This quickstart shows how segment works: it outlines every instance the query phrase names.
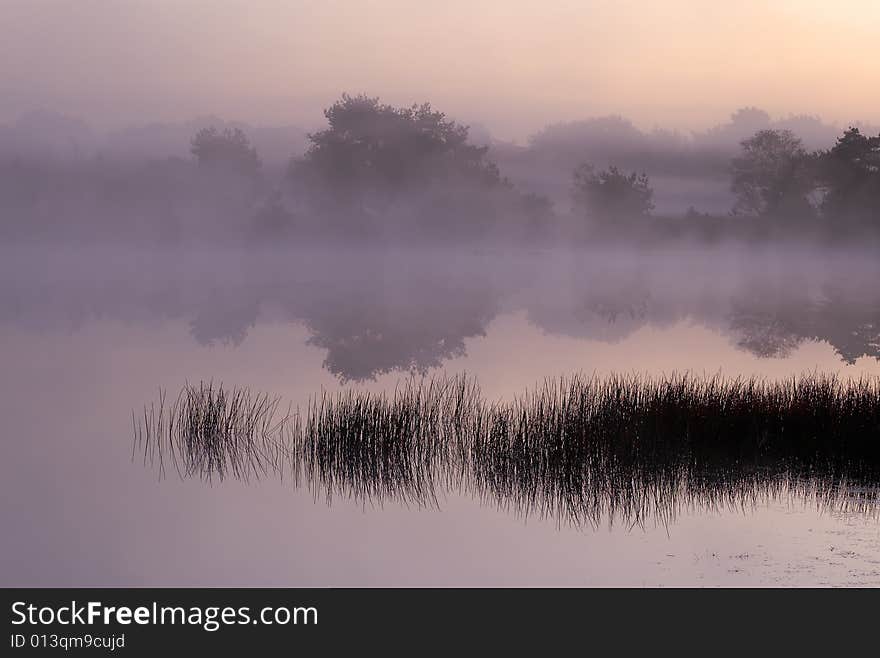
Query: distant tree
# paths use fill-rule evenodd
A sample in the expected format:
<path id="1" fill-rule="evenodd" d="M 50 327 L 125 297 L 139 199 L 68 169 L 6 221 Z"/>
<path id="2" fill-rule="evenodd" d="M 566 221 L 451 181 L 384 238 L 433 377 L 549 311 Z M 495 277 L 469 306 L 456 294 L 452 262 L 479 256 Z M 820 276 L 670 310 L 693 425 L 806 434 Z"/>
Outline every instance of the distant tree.
<path id="1" fill-rule="evenodd" d="M 192 141 L 191 152 L 198 162 L 199 166 L 238 174 L 249 177 L 256 177 L 261 167 L 261 163 L 256 150 L 251 144 L 244 132 L 239 128 L 227 128 L 222 131 L 213 126 L 199 130 Z"/>
<path id="2" fill-rule="evenodd" d="M 737 196 L 733 213 L 754 216 L 810 216 L 815 213 L 807 197 L 813 188 L 811 158 L 804 148 L 800 139 L 788 130 L 760 130 L 750 138 L 741 142 L 741 154 L 732 160 L 732 179 L 731 190 Z"/>
<path id="3" fill-rule="evenodd" d="M 624 173 L 614 166 L 597 173 L 592 165 L 582 164 L 574 171 L 574 187 L 573 194 L 575 207 L 591 218 L 621 220 L 649 216 L 653 208 L 653 193 L 646 174 Z"/>
<path id="4" fill-rule="evenodd" d="M 730 125 L 736 128 L 754 131 L 764 128 L 771 123 L 771 117 L 765 110 L 752 106 L 740 108 L 733 113 L 730 118 Z"/>
<path id="5" fill-rule="evenodd" d="M 548 125 L 532 136 L 529 141 L 530 149 L 546 157 L 573 163 L 582 162 L 586 153 L 591 164 L 604 165 L 609 159 L 625 157 L 630 158 L 637 153 L 642 153 L 648 149 L 648 141 L 645 135 L 627 119 L 621 116 L 611 115 Z"/>
<path id="6" fill-rule="evenodd" d="M 310 173 L 337 187 L 384 189 L 388 191 L 404 190 L 415 185 L 440 179 L 450 179 L 490 186 L 501 183 L 498 167 L 486 158 L 488 147 L 471 145 L 468 141 L 468 128 L 447 118 L 444 113 L 435 110 L 427 103 L 404 108 L 396 108 L 364 95 L 353 96 L 345 95 L 324 112 L 329 128 L 309 135 L 311 145 L 297 168 L 298 173 Z"/>
<path id="7" fill-rule="evenodd" d="M 695 142 L 698 147 L 726 151 L 737 148 L 742 140 L 746 139 L 759 131 L 773 129 L 772 117 L 765 111 L 756 107 L 742 107 L 731 114 L 727 122 L 715 126 L 702 133 L 695 134 Z"/>
<path id="8" fill-rule="evenodd" d="M 786 129 L 790 130 L 800 137 L 808 150 L 828 148 L 829 144 L 833 144 L 837 136 L 838 130 L 834 125 L 825 123 L 819 116 L 803 115 L 789 115 L 774 122 L 773 127 L 779 129 Z"/>
<path id="9" fill-rule="evenodd" d="M 697 142 L 680 132 L 655 128 L 649 131 L 642 131 L 629 120 L 620 116 L 610 115 L 548 125 L 530 137 L 526 153 L 542 162 L 542 166 L 564 167 L 568 171 L 584 161 L 599 168 L 613 164 L 621 168 L 682 175 L 717 175 L 725 170 L 728 158 L 720 157 L 716 154 L 696 151 Z"/>
<path id="10" fill-rule="evenodd" d="M 822 203 L 823 214 L 832 219 L 855 221 L 872 221 L 880 228 L 880 135 L 872 138 L 862 134 L 858 128 L 850 128 L 838 140 L 836 145 L 820 157 L 820 175 L 826 193 Z"/>

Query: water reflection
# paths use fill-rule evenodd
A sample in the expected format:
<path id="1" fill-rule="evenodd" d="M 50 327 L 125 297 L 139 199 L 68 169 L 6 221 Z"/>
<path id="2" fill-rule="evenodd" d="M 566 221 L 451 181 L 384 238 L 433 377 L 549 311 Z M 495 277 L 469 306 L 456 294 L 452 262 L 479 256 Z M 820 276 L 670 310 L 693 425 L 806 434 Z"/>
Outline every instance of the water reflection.
<path id="1" fill-rule="evenodd" d="M 108 319 L 150 324 L 165 320 L 185 320 L 196 343 L 240 345 L 259 322 L 290 322 L 303 324 L 311 334 L 307 342 L 325 351 L 324 367 L 341 380 L 368 380 L 390 372 L 426 372 L 466 353 L 466 340 L 485 335 L 487 324 L 502 314 L 523 311 L 531 324 L 548 334 L 615 343 L 644 327 L 665 327 L 687 320 L 726 335 L 734 346 L 758 357 L 784 357 L 807 341 L 825 341 L 846 364 L 864 356 L 880 360 L 880 261 L 868 254 L 790 254 L 668 253 L 518 252 L 511 254 L 460 252 L 393 253 L 337 251 L 247 256 L 218 253 L 135 254 L 109 256 L 88 251 L 53 254 L 20 250 L 6 258 L 0 288 L 0 322 L 32 328 L 76 329 L 95 319 Z"/>
<path id="2" fill-rule="evenodd" d="M 299 307 L 293 302 L 289 307 L 291 317 L 300 317 L 312 334 L 308 343 L 326 350 L 325 368 L 342 379 L 363 380 L 394 371 L 426 373 L 429 369 L 441 367 L 445 360 L 465 355 L 465 339 L 485 335 L 485 328 L 498 312 L 499 297 L 485 286 L 457 287 L 442 279 L 410 280 L 403 279 L 391 290 L 377 288 L 375 283 L 337 291 L 331 299 Z"/>
<path id="3" fill-rule="evenodd" d="M 785 498 L 808 501 L 835 512 L 875 512 L 880 492 L 880 378 L 842 381 L 834 377 L 812 375 L 781 381 L 677 375 L 657 379 L 634 376 L 554 378 L 508 402 L 488 402 L 476 381 L 465 376 L 411 379 L 389 394 L 350 390 L 314 397 L 303 410 L 279 407 L 279 400 L 244 389 L 203 384 L 186 387 L 172 402 L 164 398 L 133 415 L 134 453 L 163 474 L 173 468 L 180 476 L 205 479 L 288 477 L 331 500 L 336 496 L 380 504 L 390 500 L 420 507 L 433 505 L 446 492 L 466 493 L 517 515 L 536 515 L 578 526 L 618 521 L 640 526 L 648 519 L 667 524 L 684 509 L 744 508 Z"/>
<path id="4" fill-rule="evenodd" d="M 175 253 L 0 249 L 0 328 L 3 357 L 2 408 L 9 439 L 2 480 L 7 549 L 0 552 L 0 570 L 9 585 L 367 585 L 776 584 L 879 584 L 877 523 L 863 518 L 873 504 L 870 486 L 841 482 L 839 505 L 777 489 L 777 504 L 744 498 L 730 510 L 724 500 L 690 515 L 688 498 L 679 494 L 676 524 L 655 528 L 646 513 L 644 531 L 617 524 L 612 532 L 554 527 L 558 516 L 542 520 L 499 511 L 494 492 L 482 499 L 442 484 L 435 489 L 440 509 L 416 510 L 389 499 L 379 512 L 334 488 L 332 508 L 314 502 L 307 488 L 267 477 L 257 487 L 230 479 L 213 488 L 178 478 L 166 463 L 167 480 L 157 484 L 156 471 L 130 465 L 131 410 L 155 398 L 158 385 L 174 392 L 185 382 L 213 379 L 277 393 L 301 406 L 322 387 L 333 392 L 344 385 L 322 365 L 330 347 L 307 347 L 306 342 L 349 308 L 375 308 L 364 326 L 395 327 L 400 338 L 384 343 L 395 360 L 390 374 L 343 384 L 359 390 L 391 391 L 420 356 L 406 362 L 427 322 L 441 323 L 447 336 L 483 329 L 487 338 L 462 338 L 467 357 L 436 356 L 451 375 L 464 370 L 480 378 L 487 400 L 509 399 L 546 376 L 573 372 L 670 372 L 679 368 L 780 378 L 816 368 L 841 375 L 880 374 L 876 351 L 866 333 L 875 324 L 879 259 L 863 254 L 578 254 L 480 254 L 465 250 L 423 255 L 298 252 L 251 255 L 196 250 Z M 787 359 L 758 357 L 738 343 L 749 334 L 733 324 L 737 309 L 762 311 L 803 341 Z M 825 336 L 845 352 L 854 331 L 860 334 L 848 354 L 869 353 L 852 368 L 826 344 L 813 344 L 811 336 Z M 370 362 L 360 371 L 343 358 L 338 368 L 357 377 L 377 366 Z M 827 311 L 830 299 L 838 299 L 846 311 Z M 328 490 L 322 485 L 311 491 L 323 502 Z M 408 300 L 422 315 L 402 314 Z M 398 351 L 394 343 L 410 336 L 413 342 Z M 26 508 L 11 503 L 27 498 Z"/>

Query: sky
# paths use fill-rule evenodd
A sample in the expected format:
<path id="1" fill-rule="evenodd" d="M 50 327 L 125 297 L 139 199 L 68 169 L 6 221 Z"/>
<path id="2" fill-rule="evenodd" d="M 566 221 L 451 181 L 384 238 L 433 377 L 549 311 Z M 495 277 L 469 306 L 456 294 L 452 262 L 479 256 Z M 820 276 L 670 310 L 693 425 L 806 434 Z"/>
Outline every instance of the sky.
<path id="1" fill-rule="evenodd" d="M 610 113 L 626 115 L 642 127 L 701 129 L 721 122 L 737 107 L 756 104 L 776 116 L 798 113 L 816 114 L 835 123 L 880 121 L 880 3 L 875 0 L 738 0 L 734 2 L 691 0 L 446 0 L 442 2 L 387 0 L 0 0 L 4 33 L 0 45 L 0 122 L 37 107 L 82 117 L 95 126 L 110 126 L 143 121 L 175 121 L 210 114 L 256 123 L 319 125 L 322 110 L 343 92 L 365 92 L 397 105 L 426 101 L 458 119 L 487 127 L 498 137 L 520 140 L 547 123 Z"/>

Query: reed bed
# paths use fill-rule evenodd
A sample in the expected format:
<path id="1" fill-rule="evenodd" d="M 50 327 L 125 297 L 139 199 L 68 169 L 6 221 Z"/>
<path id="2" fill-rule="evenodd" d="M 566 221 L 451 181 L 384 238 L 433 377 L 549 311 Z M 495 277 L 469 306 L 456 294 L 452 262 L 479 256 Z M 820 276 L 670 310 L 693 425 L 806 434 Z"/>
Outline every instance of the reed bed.
<path id="1" fill-rule="evenodd" d="M 654 378 L 634 375 L 584 376 L 550 379 L 510 401 L 488 401 L 474 379 L 464 376 L 409 379 L 388 394 L 352 390 L 315 396 L 303 409 L 281 413 L 278 398 L 210 384 L 187 385 L 171 405 L 161 393 L 158 402 L 133 417 L 136 453 L 164 474 L 170 462 L 182 477 L 251 479 L 268 476 L 292 477 L 329 501 L 337 494 L 379 504 L 390 499 L 417 505 L 435 505 L 444 491 L 463 491 L 517 514 L 550 516 L 567 523 L 596 525 L 603 519 L 639 524 L 650 518 L 668 521 L 687 507 L 742 508 L 787 497 L 835 510 L 876 513 L 880 480 L 880 378 L 845 380 L 817 373 L 778 381 L 744 378 L 701 377 L 685 374 Z"/>
<path id="2" fill-rule="evenodd" d="M 146 406 L 142 415 L 133 414 L 134 439 L 133 456 L 141 453 L 145 465 L 157 465 L 163 477 L 170 464 L 181 477 L 198 477 L 207 481 L 231 476 L 244 481 L 273 474 L 283 475 L 286 470 L 286 460 L 294 455 L 286 447 L 288 433 L 297 432 L 297 419 L 289 414 L 279 415 L 280 398 L 271 398 L 265 393 L 252 394 L 248 389 L 225 389 L 212 383 L 201 383 L 197 386 L 187 384 L 170 405 L 164 392 L 160 392 L 158 404 Z"/>

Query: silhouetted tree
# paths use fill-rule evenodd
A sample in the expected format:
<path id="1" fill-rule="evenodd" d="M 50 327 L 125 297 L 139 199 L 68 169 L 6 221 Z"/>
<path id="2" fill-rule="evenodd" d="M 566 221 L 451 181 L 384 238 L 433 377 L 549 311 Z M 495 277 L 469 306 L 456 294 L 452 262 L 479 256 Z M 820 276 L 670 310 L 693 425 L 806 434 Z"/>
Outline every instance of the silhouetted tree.
<path id="1" fill-rule="evenodd" d="M 446 118 L 445 114 L 435 110 L 427 103 L 406 108 L 396 108 L 364 95 L 353 96 L 345 95 L 324 112 L 330 127 L 308 136 L 311 144 L 300 167 L 319 176 L 323 181 L 340 187 L 399 190 L 439 178 L 493 185 L 501 181 L 497 166 L 486 158 L 488 147 L 468 144 L 468 128 Z"/>
<path id="2" fill-rule="evenodd" d="M 814 211 L 807 197 L 813 188 L 813 175 L 811 165 L 811 158 L 804 148 L 800 139 L 788 130 L 760 130 L 752 137 L 741 142 L 741 154 L 732 160 L 732 190 L 736 196 L 734 213 L 755 216 L 775 215 L 794 216 L 813 216 Z"/>
<path id="3" fill-rule="evenodd" d="M 627 174 L 622 172 L 613 166 L 597 173 L 592 165 L 582 164 L 574 171 L 574 206 L 591 218 L 621 220 L 649 216 L 654 207 L 652 199 L 653 193 L 647 175 L 634 172 Z"/>
<path id="4" fill-rule="evenodd" d="M 862 135 L 858 128 L 850 128 L 838 140 L 836 145 L 821 156 L 821 177 L 826 192 L 822 206 L 823 212 L 828 218 L 852 222 L 872 222 L 880 226 L 880 135 L 873 137 Z"/>
<path id="5" fill-rule="evenodd" d="M 200 166 L 243 175 L 249 177 L 256 177 L 261 167 L 261 163 L 256 150 L 251 144 L 244 132 L 238 128 L 228 128 L 221 131 L 214 126 L 199 130 L 192 141 L 191 151 Z"/>

